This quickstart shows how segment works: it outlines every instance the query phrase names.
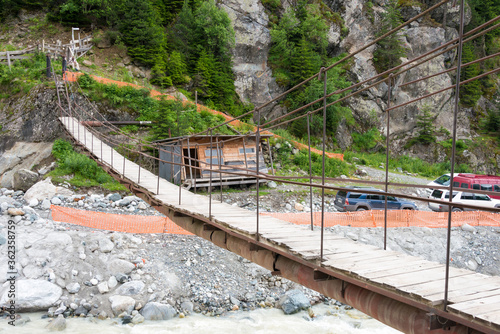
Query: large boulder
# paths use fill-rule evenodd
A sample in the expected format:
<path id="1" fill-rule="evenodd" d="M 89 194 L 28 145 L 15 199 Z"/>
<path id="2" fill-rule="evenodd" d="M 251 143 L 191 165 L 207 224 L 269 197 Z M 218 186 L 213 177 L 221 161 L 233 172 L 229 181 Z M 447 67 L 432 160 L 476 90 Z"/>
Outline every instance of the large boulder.
<path id="1" fill-rule="evenodd" d="M 133 296 L 139 294 L 144 290 L 145 284 L 141 281 L 133 281 L 125 283 L 116 290 L 116 294 L 122 295 Z"/>
<path id="2" fill-rule="evenodd" d="M 168 304 L 163 304 L 156 302 L 149 302 L 142 308 L 140 312 L 145 319 L 146 320 L 170 320 L 175 316 L 176 312 L 174 308 Z"/>
<path id="3" fill-rule="evenodd" d="M 14 190 L 21 190 L 25 192 L 38 181 L 39 176 L 38 173 L 30 171 L 31 170 L 25 169 L 19 169 L 19 170 L 15 172 L 13 177 L 12 186 Z"/>
<path id="4" fill-rule="evenodd" d="M 135 304 L 136 303 L 134 299 L 128 296 L 115 295 L 110 297 L 109 296 L 109 301 L 111 304 L 111 308 L 113 312 L 116 316 L 124 312 L 125 312 L 129 314 L 134 310 Z"/>
<path id="5" fill-rule="evenodd" d="M 135 269 L 135 265 L 132 263 L 128 261 L 120 259 L 114 259 L 110 261 L 109 261 L 107 265 L 108 269 L 112 275 L 115 275 L 119 273 L 129 274 L 133 270 Z"/>
<path id="6" fill-rule="evenodd" d="M 279 300 L 278 304 L 282 309 L 285 314 L 293 314 L 298 312 L 302 310 L 308 309 L 311 305 L 309 300 L 302 291 L 295 289 L 286 292 Z"/>
<path id="7" fill-rule="evenodd" d="M 13 186 L 14 176 L 16 172 L 22 169 L 31 170 L 34 166 L 42 164 L 51 158 L 52 143 L 36 143 L 20 142 L 18 138 L 16 143 L 9 149 L 2 153 L 1 144 L 0 145 L 0 187 L 11 188 L 18 189 Z M 0 135 L 0 142 L 2 142 L 2 138 Z M 26 192 L 27 188 L 22 190 Z M 5 126 L 1 129 L 5 130 Z"/>
<path id="8" fill-rule="evenodd" d="M 44 280 L 26 279 L 28 280 L 18 280 L 16 283 L 16 308 L 17 312 L 29 312 L 46 311 L 49 307 L 54 306 L 61 296 L 62 294 L 62 290 L 59 286 Z M 9 305 L 10 298 L 8 297 L 10 288 L 10 284 L 3 288 L 0 300 L 0 307 Z"/>
<path id="9" fill-rule="evenodd" d="M 47 198 L 50 199 L 57 195 L 69 196 L 73 195 L 73 192 L 67 188 L 56 186 L 52 183 L 50 177 L 44 180 L 37 183 L 27 190 L 24 195 L 24 199 L 28 202 L 35 198 L 39 201 L 42 201 Z"/>

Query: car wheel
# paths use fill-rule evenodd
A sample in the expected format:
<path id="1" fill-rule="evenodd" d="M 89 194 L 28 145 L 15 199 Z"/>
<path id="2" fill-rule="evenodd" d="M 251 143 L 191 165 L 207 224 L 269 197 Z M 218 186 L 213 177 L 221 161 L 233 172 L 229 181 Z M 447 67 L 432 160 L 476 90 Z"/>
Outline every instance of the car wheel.
<path id="1" fill-rule="evenodd" d="M 454 208 L 453 207 L 452 212 L 461 212 L 464 211 L 460 208 Z"/>
<path id="2" fill-rule="evenodd" d="M 367 209 L 363 207 L 360 207 L 355 210 L 357 211 L 366 211 Z"/>

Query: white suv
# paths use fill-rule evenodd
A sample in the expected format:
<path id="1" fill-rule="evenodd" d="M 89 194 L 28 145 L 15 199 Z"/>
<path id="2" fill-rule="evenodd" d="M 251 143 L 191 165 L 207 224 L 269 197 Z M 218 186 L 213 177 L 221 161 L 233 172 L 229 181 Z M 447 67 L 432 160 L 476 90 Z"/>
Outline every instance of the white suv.
<path id="1" fill-rule="evenodd" d="M 461 204 L 478 206 L 488 208 L 500 208 L 500 200 L 490 198 L 488 195 L 482 194 L 476 194 L 467 192 L 459 191 L 454 191 L 453 196 L 452 203 L 456 203 Z M 438 200 L 449 201 L 449 191 L 445 190 L 441 190 L 435 189 L 428 198 Z M 434 211 L 449 211 L 449 205 L 433 203 L 429 202 L 428 207 Z M 456 207 L 454 207 L 452 211 L 474 210 L 469 208 L 464 209 Z"/>

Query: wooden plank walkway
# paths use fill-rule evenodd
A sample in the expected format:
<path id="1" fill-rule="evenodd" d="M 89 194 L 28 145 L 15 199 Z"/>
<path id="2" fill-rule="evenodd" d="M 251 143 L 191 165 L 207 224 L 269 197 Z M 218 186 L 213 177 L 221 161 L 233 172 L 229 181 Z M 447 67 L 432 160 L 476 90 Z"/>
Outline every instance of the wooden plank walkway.
<path id="1" fill-rule="evenodd" d="M 326 232 L 324 240 L 324 261 L 320 264 L 333 273 L 350 276 L 368 288 L 373 287 L 391 292 L 424 306 L 435 307 L 443 304 L 445 281 L 445 265 L 406 255 L 393 251 L 385 251 L 373 246 L 363 244 Z M 500 331 L 500 276 L 493 277 L 466 270 L 450 267 L 448 312 L 461 318 L 488 326 L 495 332 Z M 260 240 L 303 260 L 312 261 L 317 265 L 320 255 L 320 230 L 311 231 L 308 226 L 294 224 L 267 216 L 260 216 L 259 223 Z M 124 157 L 94 136 L 74 118 L 64 117 L 60 120 L 76 140 L 84 146 L 104 163 L 136 184 L 156 195 L 158 184 L 158 177 L 141 167 L 139 176 L 139 166 Z M 190 214 L 207 218 L 209 214 L 209 201 L 208 197 L 192 193 L 181 188 L 181 204 L 179 204 L 179 187 L 161 178 L 159 184 L 159 194 L 154 196 L 165 205 Z M 245 209 L 212 200 L 212 221 L 245 237 L 256 237 L 256 215 Z"/>

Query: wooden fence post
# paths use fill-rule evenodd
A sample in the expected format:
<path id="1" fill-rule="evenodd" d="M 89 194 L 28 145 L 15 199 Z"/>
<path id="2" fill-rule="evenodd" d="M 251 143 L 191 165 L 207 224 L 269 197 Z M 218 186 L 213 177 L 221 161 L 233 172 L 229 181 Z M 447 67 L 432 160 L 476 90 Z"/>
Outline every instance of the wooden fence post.
<path id="1" fill-rule="evenodd" d="M 6 52 L 9 69 L 10 71 L 11 67 L 11 63 L 9 51 Z"/>

